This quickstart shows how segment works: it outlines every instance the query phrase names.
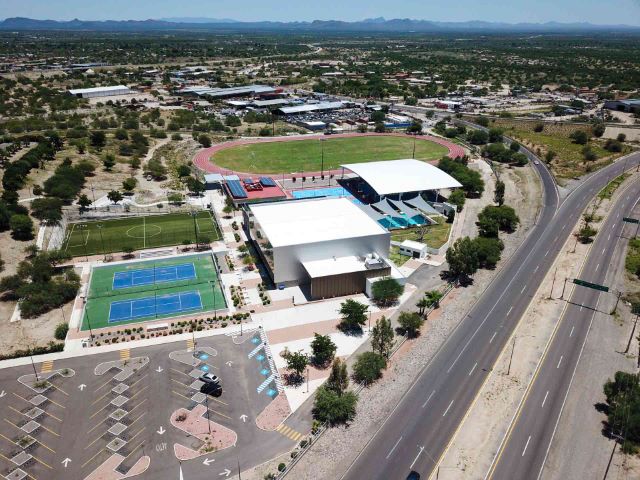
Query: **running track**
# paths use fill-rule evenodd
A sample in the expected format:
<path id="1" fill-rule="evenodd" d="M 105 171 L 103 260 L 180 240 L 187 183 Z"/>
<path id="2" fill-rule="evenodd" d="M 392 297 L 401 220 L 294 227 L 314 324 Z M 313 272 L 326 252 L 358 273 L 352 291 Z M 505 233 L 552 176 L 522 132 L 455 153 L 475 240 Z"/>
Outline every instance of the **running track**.
<path id="1" fill-rule="evenodd" d="M 234 174 L 250 176 L 260 176 L 260 173 L 250 173 L 233 171 L 215 165 L 210 159 L 212 155 L 219 151 L 236 146 L 268 142 L 283 142 L 307 140 L 317 138 L 327 138 L 325 135 L 302 135 L 293 137 L 288 136 L 242 139 L 223 143 L 199 151 L 193 158 L 193 163 L 201 170 L 207 173 Z M 419 141 L 430 141 L 441 145 L 445 147 L 449 150 L 448 155 L 451 158 L 461 157 L 465 155 L 464 149 L 460 146 L 451 142 L 438 137 L 425 135 L 415 137 Z M 406 134 L 372 133 L 349 133 L 332 135 L 329 138 L 340 138 L 362 136 L 397 136 L 407 138 Z M 324 171 L 325 174 L 339 174 L 342 170 Z M 319 175 L 321 172 L 304 172 L 308 175 Z M 284 174 L 282 178 L 289 178 L 293 174 Z M 282 176 L 278 174 L 279 179 Z"/>

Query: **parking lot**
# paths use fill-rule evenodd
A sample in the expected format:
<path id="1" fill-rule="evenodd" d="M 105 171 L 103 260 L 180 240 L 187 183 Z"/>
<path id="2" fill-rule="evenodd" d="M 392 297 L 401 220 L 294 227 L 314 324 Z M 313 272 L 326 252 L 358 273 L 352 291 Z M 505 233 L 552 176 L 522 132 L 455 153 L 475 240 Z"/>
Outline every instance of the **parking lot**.
<path id="1" fill-rule="evenodd" d="M 140 478 L 171 478 L 179 472 L 180 458 L 185 478 L 223 478 L 237 472 L 239 463 L 242 470 L 264 462 L 290 448 L 306 434 L 299 419 L 291 419 L 297 430 L 284 425 L 276 431 L 261 431 L 255 424 L 256 417 L 278 394 L 279 389 L 270 358 L 258 330 L 239 337 L 221 336 L 163 344 L 155 346 L 61 360 L 0 370 L 0 474 L 7 479 L 117 479 L 136 475 Z M 204 373 L 212 373 L 220 378 L 223 393 L 218 397 L 201 393 L 202 382 L 197 378 Z"/>

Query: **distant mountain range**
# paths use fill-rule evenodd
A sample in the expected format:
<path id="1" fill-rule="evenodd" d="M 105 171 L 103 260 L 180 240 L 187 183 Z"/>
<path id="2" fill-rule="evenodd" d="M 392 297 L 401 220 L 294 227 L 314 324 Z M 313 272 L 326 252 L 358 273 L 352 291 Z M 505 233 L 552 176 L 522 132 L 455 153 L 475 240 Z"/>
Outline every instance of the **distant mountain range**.
<path id="1" fill-rule="evenodd" d="M 441 22 L 424 20 L 375 18 L 352 22 L 336 20 L 316 20 L 309 22 L 274 22 L 270 21 L 250 22 L 243 22 L 230 19 L 214 19 L 197 17 L 138 20 L 124 20 L 88 21 L 75 19 L 69 21 L 39 20 L 21 17 L 14 17 L 0 21 L 0 31 L 7 31 L 113 31 L 129 32 L 178 31 L 269 31 L 347 33 L 437 33 L 458 32 L 481 33 L 551 33 L 574 32 L 608 32 L 615 31 L 640 33 L 640 26 L 620 25 L 596 25 L 588 23 L 560 23 L 556 22 L 538 23 L 519 23 L 515 24 L 483 21 L 449 22 Z"/>

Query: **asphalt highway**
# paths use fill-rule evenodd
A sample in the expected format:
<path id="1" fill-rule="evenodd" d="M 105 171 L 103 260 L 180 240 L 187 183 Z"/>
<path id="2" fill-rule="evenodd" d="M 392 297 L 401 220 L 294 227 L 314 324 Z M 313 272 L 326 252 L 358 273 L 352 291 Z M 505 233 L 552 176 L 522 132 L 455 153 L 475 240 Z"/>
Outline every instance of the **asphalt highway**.
<path id="1" fill-rule="evenodd" d="M 597 311 L 602 311 L 601 296 L 615 296 L 615 292 L 603 293 L 597 290 L 576 286 L 563 313 L 550 346 L 531 384 L 497 455 L 488 477 L 496 479 L 541 479 L 546 458 L 559 419 L 590 328 Z M 635 225 L 623 224 L 622 217 L 635 215 L 640 197 L 640 182 L 636 181 L 620 197 L 600 228 L 579 278 L 603 286 L 610 266 L 621 262 L 624 249 L 620 248 L 626 240 L 621 237 L 623 230 L 627 238 L 635 233 Z"/>
<path id="2" fill-rule="evenodd" d="M 344 479 L 404 479 L 414 469 L 425 479 L 434 474 L 443 454 L 530 301 L 589 201 L 612 179 L 621 174 L 624 168 L 635 168 L 640 160 L 640 154 L 634 154 L 588 176 L 561 201 L 554 180 L 542 162 L 534 166 L 540 174 L 543 186 L 543 205 L 535 225 L 523 243 L 508 261 L 432 359 L 416 378 L 415 382 L 343 476 Z M 510 475 L 502 478 L 527 478 Z M 533 161 L 533 154 L 527 153 Z"/>

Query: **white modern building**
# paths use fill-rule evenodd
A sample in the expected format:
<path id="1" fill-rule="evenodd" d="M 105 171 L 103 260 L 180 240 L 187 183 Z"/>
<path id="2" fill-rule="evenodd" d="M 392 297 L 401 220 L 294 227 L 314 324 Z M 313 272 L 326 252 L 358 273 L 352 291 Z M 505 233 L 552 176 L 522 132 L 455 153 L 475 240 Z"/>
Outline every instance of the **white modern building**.
<path id="1" fill-rule="evenodd" d="M 245 225 L 249 226 L 250 235 L 269 270 L 273 280 L 278 285 L 309 285 L 312 298 L 326 298 L 364 292 L 368 278 L 389 276 L 394 268 L 386 262 L 390 246 L 390 233 L 347 198 L 321 198 L 253 205 L 245 212 Z"/>
<path id="2" fill-rule="evenodd" d="M 113 86 L 95 87 L 90 88 L 72 89 L 68 90 L 69 94 L 82 98 L 88 98 L 112 96 L 121 95 L 127 95 L 133 93 L 131 89 L 123 85 L 117 85 Z"/>
<path id="3" fill-rule="evenodd" d="M 411 240 L 404 240 L 398 247 L 400 254 L 414 258 L 418 259 L 422 259 L 428 257 L 428 246 L 423 243 Z"/>

